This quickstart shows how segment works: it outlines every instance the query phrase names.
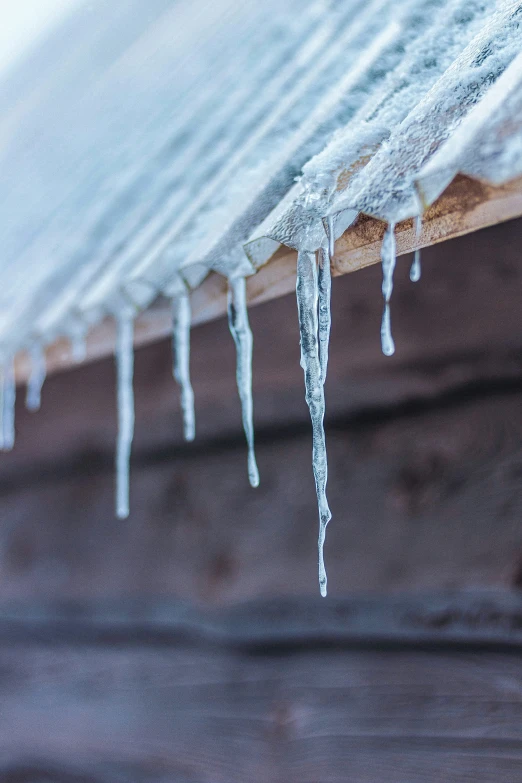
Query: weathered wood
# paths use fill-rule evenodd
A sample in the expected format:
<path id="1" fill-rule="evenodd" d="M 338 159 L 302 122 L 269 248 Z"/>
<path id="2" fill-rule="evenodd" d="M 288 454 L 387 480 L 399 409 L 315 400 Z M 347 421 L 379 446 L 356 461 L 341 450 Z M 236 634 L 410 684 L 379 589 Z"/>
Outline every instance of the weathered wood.
<path id="1" fill-rule="evenodd" d="M 277 300 L 253 309 L 255 409 L 262 486 L 251 491 L 246 480 L 245 449 L 235 383 L 234 348 L 224 320 L 194 329 L 193 372 L 197 412 L 197 440 L 191 447 L 182 443 L 177 391 L 171 377 L 168 342 L 138 351 L 136 359 L 137 432 L 132 464 L 130 520 L 120 524 L 113 518 L 114 380 L 111 360 L 52 377 L 44 388 L 42 413 L 26 414 L 19 399 L 16 449 L 0 460 L 0 589 L 4 598 L 87 598 L 127 594 L 174 595 L 213 603 L 268 594 L 313 594 L 316 590 L 316 505 L 310 461 L 311 433 L 304 397 L 294 302 Z M 520 222 L 514 222 L 428 249 L 423 255 L 424 277 L 417 286 L 409 283 L 407 261 L 398 263 L 392 318 L 398 353 L 390 359 L 379 354 L 380 272 L 375 266 L 333 282 L 334 318 L 327 394 L 327 436 L 330 460 L 329 493 L 334 517 L 328 531 L 327 556 L 332 596 L 354 589 L 409 589 L 521 584 L 522 564 L 520 468 L 522 378 Z"/>
<path id="2" fill-rule="evenodd" d="M 429 648 L 441 647 L 445 649 L 522 649 L 522 593 L 503 590 L 474 590 L 390 595 L 376 594 L 346 598 L 282 597 L 252 601 L 219 608 L 206 608 L 189 603 L 140 599 L 93 603 L 26 604 L 0 605 L 0 646 L 49 644 L 53 646 L 153 646 L 206 645 L 261 654 L 285 651 L 294 653 L 317 647 L 384 649 Z"/>
<path id="3" fill-rule="evenodd" d="M 501 187 L 494 187 L 458 176 L 438 201 L 427 210 L 423 217 L 422 234 L 417 238 L 411 219 L 396 226 L 397 253 L 402 256 L 418 247 L 425 247 L 517 217 L 522 215 L 522 180 L 518 179 Z M 361 215 L 356 222 L 337 242 L 332 267 L 333 275 L 344 275 L 380 261 L 380 246 L 385 228 L 385 223 Z M 248 302 L 253 305 L 287 294 L 295 288 L 295 252 L 280 248 L 269 263 L 247 281 Z M 226 280 L 213 273 L 192 295 L 193 323 L 198 324 L 217 318 L 226 312 Z M 136 344 L 141 345 L 162 338 L 171 331 L 170 308 L 160 302 L 144 313 L 136 321 Z M 91 360 L 99 358 L 112 352 L 114 344 L 114 324 L 110 319 L 91 330 L 87 343 L 87 358 Z M 46 351 L 48 371 L 69 367 L 73 364 L 68 340 L 59 340 Z M 25 354 L 21 354 L 17 359 L 17 376 L 21 381 L 28 376 L 29 360 Z"/>
<path id="4" fill-rule="evenodd" d="M 389 360 L 379 354 L 380 272 L 375 266 L 334 282 L 334 322 L 327 392 L 330 502 L 334 513 L 326 548 L 331 598 L 316 596 L 316 508 L 310 460 L 311 434 L 303 393 L 294 301 L 271 301 L 251 311 L 255 340 L 255 403 L 261 487 L 248 488 L 240 415 L 235 389 L 233 345 L 223 320 L 193 330 L 193 374 L 198 414 L 198 440 L 191 446 L 182 445 L 177 394 L 171 378 L 168 342 L 139 351 L 136 358 L 137 434 L 132 466 L 131 517 L 124 523 L 113 518 L 114 368 L 109 360 L 52 377 L 44 389 L 42 413 L 36 416 L 17 407 L 17 447 L 0 462 L 0 783 L 245 783 L 377 783 L 489 783 L 522 781 L 522 591 L 522 410 L 520 221 L 425 250 L 422 283 L 411 286 L 406 263 L 398 263 L 392 318 L 398 353 Z M 511 587 L 513 591 L 457 592 L 476 587 Z M 354 590 L 381 591 L 371 596 L 355 596 Z"/>
<path id="5" fill-rule="evenodd" d="M 116 639 L 62 638 L 56 635 L 46 641 L 0 638 L 0 779 L 6 783 L 46 780 L 58 783 L 113 781 L 160 783 L 195 783 L 212 780 L 221 783 L 308 783 L 352 781 L 371 783 L 385 779 L 395 783 L 439 782 L 514 783 L 522 778 L 522 672 L 519 652 L 494 652 L 472 648 L 447 649 L 399 647 L 384 650 L 377 642 L 374 649 L 297 646 L 280 650 L 262 645 L 254 653 L 234 647 L 183 640 L 137 636 L 129 644 Z"/>
<path id="6" fill-rule="evenodd" d="M 255 492 L 246 483 L 245 446 L 240 435 L 188 447 L 137 449 L 132 463 L 131 516 L 124 524 L 113 518 L 113 453 L 79 449 L 51 465 L 36 463 L 0 477 L 2 519 L 0 559 L 0 590 L 4 598 L 71 597 L 171 594 L 212 603 L 269 594 L 313 594 L 316 590 L 316 502 L 310 462 L 311 440 L 308 422 L 299 427 L 270 430 L 258 436 L 258 460 L 263 481 Z M 328 530 L 326 554 L 332 596 L 354 589 L 410 589 L 518 583 L 522 556 L 522 495 L 520 490 L 522 415 L 520 402 L 522 383 L 512 388 L 486 388 L 480 398 L 475 390 L 461 390 L 438 400 L 331 420 L 327 429 L 329 456 L 329 498 L 334 517 Z"/>

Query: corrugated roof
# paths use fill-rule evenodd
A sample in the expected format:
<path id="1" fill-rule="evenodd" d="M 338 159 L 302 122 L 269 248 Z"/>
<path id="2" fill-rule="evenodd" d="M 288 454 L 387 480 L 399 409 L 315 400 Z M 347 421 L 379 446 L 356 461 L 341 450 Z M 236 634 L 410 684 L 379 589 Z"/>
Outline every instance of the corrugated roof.
<path id="1" fill-rule="evenodd" d="M 49 340 L 93 322 L 130 301 L 143 308 L 163 289 L 174 291 L 181 278 L 196 285 L 209 269 L 250 273 L 273 253 L 274 242 L 255 243 L 263 235 L 297 248 L 304 240 L 314 250 L 322 243 L 322 218 L 348 209 L 395 221 L 416 213 L 415 177 L 445 141 L 450 140 L 520 50 L 520 2 L 411 0 L 400 4 L 379 0 L 367 4 L 346 0 L 333 3 L 284 1 L 260 4 L 225 0 L 187 4 L 156 0 L 145 8 L 139 2 L 113 9 L 91 4 L 75 16 L 25 67 L 25 82 L 15 73 L 0 92 L 2 153 L 0 181 L 3 221 L 3 286 L 0 295 L 0 344 L 5 355 L 38 339 Z M 505 155 L 517 155 L 517 125 L 507 138 L 506 123 L 498 117 L 496 133 Z M 473 175 L 473 156 L 489 158 L 485 144 L 468 142 L 465 170 Z M 501 94 L 512 82 L 500 79 L 497 90 L 508 120 L 517 112 Z M 501 175 L 498 153 L 493 154 L 500 182 L 514 170 L 509 164 Z M 337 234 L 353 217 L 350 211 L 338 223 Z"/>

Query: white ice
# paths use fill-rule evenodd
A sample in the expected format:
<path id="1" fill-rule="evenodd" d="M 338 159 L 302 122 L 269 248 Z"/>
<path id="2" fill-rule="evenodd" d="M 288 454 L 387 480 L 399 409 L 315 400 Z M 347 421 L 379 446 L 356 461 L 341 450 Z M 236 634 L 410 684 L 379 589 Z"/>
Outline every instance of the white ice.
<path id="1" fill-rule="evenodd" d="M 5 362 L 2 368 L 1 387 L 1 408 L 0 447 L 5 451 L 9 451 L 14 447 L 15 437 L 15 412 L 16 390 L 14 363 L 12 359 Z"/>
<path id="2" fill-rule="evenodd" d="M 420 249 L 417 248 L 414 252 L 414 258 L 410 270 L 410 280 L 413 282 L 419 282 L 421 275 L 421 266 Z M 417 215 L 414 219 L 416 240 L 418 241 L 422 228 L 422 219 L 421 215 Z"/>
<path id="3" fill-rule="evenodd" d="M 134 430 L 134 409 L 133 376 L 134 352 L 133 341 L 133 318 L 128 314 L 124 312 L 117 317 L 117 335 L 116 354 L 117 376 L 117 404 L 118 426 L 116 457 L 116 516 L 121 519 L 126 518 L 129 514 L 129 472 L 130 456 Z"/>
<path id="4" fill-rule="evenodd" d="M 191 310 L 188 292 L 176 295 L 172 300 L 173 330 L 173 375 L 180 387 L 184 429 L 184 436 L 186 441 L 193 441 L 195 437 L 195 423 L 194 394 L 190 379 L 190 344 Z"/>
<path id="5" fill-rule="evenodd" d="M 391 222 L 387 228 L 384 236 L 381 248 L 381 256 L 383 275 L 382 292 L 384 299 L 384 308 L 381 329 L 381 344 L 383 353 L 387 356 L 391 356 L 395 351 L 395 347 L 391 331 L 390 312 L 390 301 L 393 289 L 393 277 L 396 261 L 396 245 L 394 231 L 395 225 Z"/>
<path id="6" fill-rule="evenodd" d="M 321 378 L 324 385 L 327 373 L 329 343 L 331 324 L 331 271 L 330 262 L 331 254 L 330 249 L 325 246 L 319 250 L 318 285 L 318 324 L 319 354 L 321 370 Z"/>
<path id="7" fill-rule="evenodd" d="M 31 370 L 27 385 L 26 398 L 26 408 L 31 411 L 36 411 L 40 409 L 41 401 L 41 390 L 46 377 L 46 365 L 45 352 L 43 346 L 40 342 L 36 342 L 30 347 Z"/>
<path id="8" fill-rule="evenodd" d="M 318 542 L 319 564 L 319 583 L 321 595 L 327 596 L 327 578 L 324 563 L 324 546 L 326 527 L 331 517 L 326 495 L 327 473 L 327 456 L 323 422 L 325 409 L 324 391 L 319 353 L 318 328 L 318 275 L 315 254 L 301 250 L 298 254 L 296 291 L 300 332 L 301 362 L 305 378 L 305 398 L 309 408 L 313 432 L 313 453 L 312 460 L 319 511 L 319 538 Z"/>
<path id="9" fill-rule="evenodd" d="M 228 315 L 229 327 L 235 343 L 237 357 L 236 374 L 238 390 L 241 403 L 243 424 L 248 446 L 248 475 L 251 486 L 256 488 L 259 484 L 259 476 L 254 449 L 253 404 L 252 397 L 252 367 L 253 337 L 249 324 L 246 297 L 246 282 L 244 277 L 230 277 L 229 281 L 228 294 Z"/>

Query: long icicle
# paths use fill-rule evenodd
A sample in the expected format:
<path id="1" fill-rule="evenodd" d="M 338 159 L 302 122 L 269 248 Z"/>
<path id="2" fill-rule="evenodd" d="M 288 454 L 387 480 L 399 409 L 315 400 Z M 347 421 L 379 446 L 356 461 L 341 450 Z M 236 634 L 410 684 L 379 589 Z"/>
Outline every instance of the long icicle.
<path id="1" fill-rule="evenodd" d="M 420 249 L 416 249 L 414 252 L 414 258 L 410 270 L 410 280 L 413 282 L 419 282 L 421 275 L 421 266 Z M 415 233 L 416 240 L 418 241 L 422 230 L 422 217 L 419 213 L 414 219 Z"/>
<path id="2" fill-rule="evenodd" d="M 173 361 L 173 375 L 181 389 L 181 404 L 183 416 L 184 436 L 186 441 L 193 441 L 195 437 L 195 423 L 194 394 L 190 379 L 190 344 L 191 310 L 188 292 L 184 292 L 172 298 L 173 334 L 172 339 Z"/>
<path id="3" fill-rule="evenodd" d="M 45 352 L 43 346 L 40 342 L 34 342 L 30 349 L 31 365 L 31 370 L 27 385 L 26 396 L 26 406 L 29 411 L 36 411 L 40 409 L 41 403 L 41 392 L 46 376 L 46 363 Z"/>
<path id="4" fill-rule="evenodd" d="M 2 431 L 1 446 L 4 451 L 10 451 L 14 447 L 15 437 L 15 416 L 16 386 L 14 364 L 13 358 L 4 363 L 2 370 L 2 418 L 1 427 Z"/>
<path id="5" fill-rule="evenodd" d="M 301 365 L 304 371 L 305 383 L 305 397 L 310 413 L 313 431 L 313 452 L 312 461 L 319 511 L 319 534 L 318 543 L 319 565 L 319 584 L 321 595 L 327 596 L 327 578 L 324 563 L 324 547 L 326 527 L 331 518 L 331 514 L 326 497 L 327 471 L 327 457 L 324 428 L 323 424 L 325 408 L 324 392 L 318 342 L 318 275 L 315 254 L 305 251 L 298 251 L 296 292 L 300 333 L 301 357 Z"/>
<path id="6" fill-rule="evenodd" d="M 129 472 L 130 456 L 134 430 L 134 409 L 133 376 L 134 355 L 133 338 L 134 326 L 132 317 L 127 313 L 121 313 L 117 320 L 117 338 L 116 353 L 117 375 L 117 404 L 118 426 L 116 457 L 116 516 L 121 519 L 128 517 L 129 513 Z"/>
<path id="7" fill-rule="evenodd" d="M 319 353 L 321 369 L 321 375 L 322 383 L 325 383 L 327 372 L 329 343 L 331 324 L 331 266 L 330 268 L 331 255 L 330 248 L 324 247 L 319 250 L 318 287 L 318 323 Z"/>
<path id="8" fill-rule="evenodd" d="M 395 351 L 395 347 L 391 331 L 390 314 L 390 301 L 393 289 L 393 277 L 396 261 L 396 244 L 394 231 L 395 227 L 395 223 L 389 223 L 384 236 L 381 248 L 381 256 L 383 275 L 382 292 L 384 299 L 384 308 L 381 327 L 381 344 L 383 353 L 387 356 L 391 356 Z"/>
<path id="9" fill-rule="evenodd" d="M 259 475 L 255 457 L 254 444 L 253 410 L 252 391 L 252 365 L 253 337 L 249 324 L 246 297 L 246 282 L 244 277 L 230 277 L 228 283 L 228 317 L 229 327 L 235 343 L 237 356 L 236 375 L 238 390 L 241 403 L 243 424 L 248 448 L 248 475 L 251 486 L 256 488 L 259 484 Z"/>

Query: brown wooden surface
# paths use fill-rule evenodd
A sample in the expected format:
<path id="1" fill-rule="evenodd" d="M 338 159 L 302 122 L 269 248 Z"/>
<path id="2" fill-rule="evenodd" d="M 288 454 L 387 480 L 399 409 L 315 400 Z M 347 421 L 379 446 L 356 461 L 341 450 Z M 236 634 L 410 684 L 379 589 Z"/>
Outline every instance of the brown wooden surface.
<path id="1" fill-rule="evenodd" d="M 193 366 L 199 432 L 194 446 L 182 443 L 177 391 L 170 374 L 169 343 L 142 350 L 136 358 L 137 433 L 132 468 L 130 520 L 118 523 L 113 516 L 113 457 L 115 430 L 113 364 L 109 361 L 51 378 L 44 388 L 42 412 L 26 414 L 19 394 L 16 450 L 1 458 L 0 497 L 3 518 L 0 557 L 0 588 L 4 597 L 84 598 L 132 593 L 167 594 L 216 602 L 273 593 L 316 594 L 316 507 L 311 469 L 311 433 L 304 397 L 294 298 L 262 305 L 251 312 L 255 343 L 254 396 L 261 486 L 253 491 L 246 481 L 246 456 L 235 383 L 233 343 L 223 320 L 194 329 Z M 330 463 L 329 494 L 333 513 L 326 549 L 332 595 L 355 589 L 402 589 L 508 584 L 522 559 L 521 494 L 522 376 L 520 223 L 511 223 L 425 251 L 423 280 L 415 286 L 408 281 L 408 260 L 399 263 L 392 317 L 398 352 L 391 360 L 380 355 L 379 328 L 381 306 L 379 269 L 373 267 L 334 282 L 332 348 L 327 388 L 327 433 Z"/>
<path id="2" fill-rule="evenodd" d="M 261 486 L 253 491 L 247 484 L 245 448 L 235 384 L 233 343 L 224 320 L 196 327 L 192 336 L 198 434 L 193 446 L 182 443 L 178 396 L 170 371 L 170 348 L 167 340 L 136 352 L 136 439 L 132 462 L 131 517 L 122 523 L 113 517 L 114 374 L 112 361 L 106 360 L 49 378 L 40 414 L 26 414 L 19 390 L 16 447 L 0 463 L 0 783 L 122 781 L 160 783 L 259 781 L 406 783 L 522 781 L 522 607 L 522 441 L 521 222 L 514 221 L 425 250 L 422 281 L 414 286 L 408 279 L 409 259 L 399 260 L 391 313 L 397 352 L 391 359 L 380 355 L 380 270 L 373 266 L 334 281 L 331 359 L 326 389 L 330 503 L 333 511 L 326 547 L 330 594 L 326 602 L 316 595 L 317 516 L 311 467 L 311 434 L 303 387 L 294 296 L 253 308 L 255 414 Z"/>
<path id="3" fill-rule="evenodd" d="M 257 607 L 247 607 L 228 620 L 244 642 L 202 631 L 198 640 L 167 633 L 180 627 L 175 608 L 156 610 L 105 611 L 100 633 L 100 617 L 83 609 L 53 612 L 65 621 L 65 634 L 54 626 L 52 634 L 42 637 L 44 614 L 20 618 L 18 632 L 0 645 L 2 708 L 0 712 L 0 781 L 145 781 L 241 783 L 245 780 L 288 783 L 343 781 L 409 783 L 518 781 L 522 779 L 522 674 L 519 648 L 497 650 L 466 645 L 464 639 L 451 647 L 405 640 L 389 647 L 390 618 L 384 620 L 383 640 L 374 634 L 363 648 L 343 632 L 358 611 L 362 628 L 372 626 L 372 607 L 380 614 L 432 619 L 431 637 L 443 636 L 450 625 L 468 627 L 474 634 L 482 621 L 493 625 L 496 635 L 520 642 L 521 598 L 510 601 L 493 595 L 476 600 L 454 596 L 446 601 L 428 596 L 413 601 L 349 602 L 320 608 L 320 602 L 282 605 L 293 628 L 310 629 L 315 620 L 324 631 L 311 639 L 297 638 L 281 621 L 278 603 L 265 613 L 262 638 L 256 623 L 257 644 L 243 645 Z M 153 617 L 148 633 L 143 631 L 143 620 Z"/>
<path id="4" fill-rule="evenodd" d="M 48 644 L 110 647 L 116 644 L 126 646 L 175 647 L 190 644 L 219 646 L 249 654 L 300 652 L 305 647 L 361 648 L 484 650 L 512 651 L 522 648 L 522 594 L 519 590 L 475 589 L 467 591 L 438 591 L 390 594 L 378 593 L 354 593 L 351 597 L 332 598 L 280 596 L 243 601 L 218 607 L 186 601 L 141 597 L 93 602 L 11 603 L 0 608 L 0 638 L 4 645 Z"/>

